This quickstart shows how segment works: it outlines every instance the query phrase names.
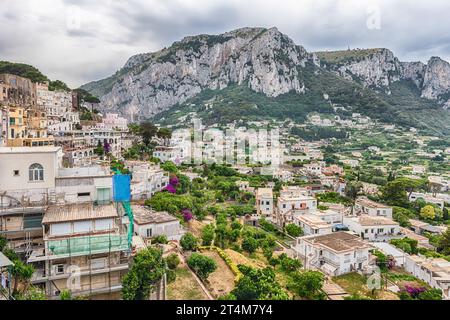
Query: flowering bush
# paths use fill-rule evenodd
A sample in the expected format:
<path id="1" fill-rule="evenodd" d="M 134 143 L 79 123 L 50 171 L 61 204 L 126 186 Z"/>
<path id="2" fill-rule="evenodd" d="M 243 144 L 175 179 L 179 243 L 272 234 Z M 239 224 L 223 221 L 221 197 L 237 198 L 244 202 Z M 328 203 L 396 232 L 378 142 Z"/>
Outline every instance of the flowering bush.
<path id="1" fill-rule="evenodd" d="M 169 180 L 169 184 L 175 187 L 177 187 L 179 183 L 179 180 L 177 176 L 173 175 L 172 175 Z"/>
<path id="2" fill-rule="evenodd" d="M 422 293 L 426 291 L 426 288 L 422 287 L 415 287 L 406 285 L 404 291 L 409 294 L 412 298 L 416 299 Z"/>
<path id="3" fill-rule="evenodd" d="M 164 191 L 166 191 L 173 194 L 176 194 L 176 188 L 172 185 L 170 184 L 164 188 Z"/>
<path id="4" fill-rule="evenodd" d="M 175 194 L 177 193 L 177 187 L 179 184 L 179 180 L 177 176 L 173 175 L 172 175 L 169 180 L 169 185 L 167 185 L 164 189 L 164 191 L 166 191 L 170 193 Z"/>
<path id="5" fill-rule="evenodd" d="M 183 217 L 186 222 L 188 222 L 193 219 L 193 215 L 192 212 L 188 209 L 184 209 L 182 212 Z"/>

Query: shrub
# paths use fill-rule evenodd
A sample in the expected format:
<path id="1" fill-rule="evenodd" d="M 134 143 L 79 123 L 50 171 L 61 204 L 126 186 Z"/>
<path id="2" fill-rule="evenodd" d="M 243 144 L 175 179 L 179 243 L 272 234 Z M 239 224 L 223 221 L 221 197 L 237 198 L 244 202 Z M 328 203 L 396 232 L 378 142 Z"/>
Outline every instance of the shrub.
<path id="1" fill-rule="evenodd" d="M 168 240 L 166 235 L 159 235 L 154 238 L 152 242 L 155 244 L 167 244 L 168 242 Z"/>
<path id="2" fill-rule="evenodd" d="M 288 224 L 285 228 L 286 231 L 288 235 L 289 235 L 296 238 L 302 236 L 304 233 L 301 227 L 294 224 Z"/>
<path id="3" fill-rule="evenodd" d="M 212 259 L 210 258 L 197 253 L 193 253 L 189 258 L 187 262 L 188 262 L 189 267 L 193 269 L 196 274 L 203 280 L 206 280 L 210 274 L 216 270 L 217 268 L 216 262 Z"/>
<path id="4" fill-rule="evenodd" d="M 190 233 L 185 233 L 187 234 L 183 235 L 180 241 L 180 244 L 184 251 L 193 251 L 197 249 L 198 245 L 198 240 L 194 235 Z"/>
<path id="5" fill-rule="evenodd" d="M 243 250 L 249 253 L 254 253 L 257 249 L 259 245 L 257 240 L 251 237 L 247 236 L 242 242 L 242 246 L 241 244 Z"/>
<path id="6" fill-rule="evenodd" d="M 180 262 L 180 258 L 179 258 L 178 254 L 174 253 L 170 255 L 166 258 L 167 265 L 169 269 L 173 270 L 177 268 Z"/>
<path id="7" fill-rule="evenodd" d="M 176 272 L 173 270 L 169 270 L 171 269 L 167 270 L 166 274 L 167 278 L 167 283 L 171 283 L 175 282 L 175 281 L 177 277 Z"/>

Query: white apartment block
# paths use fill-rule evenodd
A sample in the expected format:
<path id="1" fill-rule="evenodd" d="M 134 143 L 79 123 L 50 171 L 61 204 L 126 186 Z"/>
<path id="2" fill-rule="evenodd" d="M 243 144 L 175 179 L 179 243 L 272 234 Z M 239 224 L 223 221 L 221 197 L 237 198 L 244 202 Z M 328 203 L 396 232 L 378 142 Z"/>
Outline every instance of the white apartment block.
<path id="1" fill-rule="evenodd" d="M 276 217 L 277 223 L 281 226 L 294 222 L 294 217 L 303 215 L 315 212 L 317 209 L 317 200 L 313 197 L 301 193 L 300 188 L 297 192 L 289 193 L 289 191 L 281 192 L 280 196 L 277 200 L 277 204 Z"/>
<path id="2" fill-rule="evenodd" d="M 73 296 L 93 296 L 105 294 L 109 295 L 122 290 L 122 277 L 127 273 L 130 243 L 127 237 L 128 230 L 121 213 L 113 204 L 97 206 L 89 203 L 59 206 L 50 206 L 46 211 L 42 222 L 43 246 L 33 250 L 28 259 L 28 263 L 32 263 L 36 270 L 31 280 L 32 284 L 45 290 L 47 296 L 51 299 L 57 299 L 62 290 L 70 290 Z M 79 277 L 75 283 L 72 279 L 74 273 L 78 273 Z"/>
<path id="3" fill-rule="evenodd" d="M 296 244 L 294 248 L 298 257 L 302 259 L 307 269 L 319 269 L 331 276 L 337 276 L 352 272 L 363 271 L 368 267 L 369 261 L 369 252 L 372 248 L 370 244 L 356 236 L 346 232 L 338 232 L 330 234 L 309 236 L 297 238 Z"/>

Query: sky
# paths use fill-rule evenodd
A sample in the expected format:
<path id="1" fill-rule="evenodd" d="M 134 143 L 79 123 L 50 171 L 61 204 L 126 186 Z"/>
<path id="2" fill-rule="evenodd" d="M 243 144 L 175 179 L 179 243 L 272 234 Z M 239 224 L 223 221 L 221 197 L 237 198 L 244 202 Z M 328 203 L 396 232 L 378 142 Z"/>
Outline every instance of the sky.
<path id="1" fill-rule="evenodd" d="M 218 34 L 243 27 L 276 27 L 309 51 L 383 47 L 391 49 L 401 61 L 427 61 L 432 56 L 438 56 L 450 62 L 450 0 L 413 1 L 409 0 L 125 0 L 0 0 L 0 60 L 5 60 L 30 64 L 38 68 L 52 80 L 59 79 L 65 81 L 70 87 L 75 88 L 85 83 L 110 76 L 123 66 L 129 57 L 135 54 L 157 51 L 186 36 L 201 34 Z"/>

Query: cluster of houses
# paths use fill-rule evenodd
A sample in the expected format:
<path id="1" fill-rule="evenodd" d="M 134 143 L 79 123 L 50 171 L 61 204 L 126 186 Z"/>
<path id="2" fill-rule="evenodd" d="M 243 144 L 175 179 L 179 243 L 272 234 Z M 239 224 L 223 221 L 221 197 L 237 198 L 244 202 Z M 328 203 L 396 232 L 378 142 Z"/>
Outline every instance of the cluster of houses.
<path id="1" fill-rule="evenodd" d="M 99 114 L 97 121 L 86 121 L 81 119 L 80 109 L 87 110 L 86 103 L 80 99 L 76 91 L 56 90 L 49 90 L 49 83 L 35 83 L 26 78 L 9 74 L 0 74 L 0 147 L 18 147 L 61 146 L 64 153 L 64 161 L 67 166 L 77 166 L 97 164 L 100 160 L 94 149 L 100 145 L 105 148 L 116 158 L 120 157 L 122 151 L 130 147 L 136 139 L 128 133 L 128 121 L 116 114 L 107 114 L 102 118 Z M 90 105 L 91 112 L 94 106 Z"/>
<path id="2" fill-rule="evenodd" d="M 293 186 L 283 187 L 275 202 L 273 188 L 261 188 L 254 190 L 244 182 L 238 181 L 240 189 L 255 193 L 256 199 L 256 217 L 248 217 L 254 224 L 257 219 L 263 217 L 279 227 L 283 227 L 289 224 L 295 224 L 302 228 L 304 235 L 296 239 L 293 248 L 299 258 L 303 260 L 307 268 L 320 270 L 326 274 L 332 276 L 342 275 L 351 272 L 359 272 L 367 274 L 373 271 L 373 250 L 379 250 L 396 258 L 397 265 L 426 282 L 431 286 L 442 290 L 445 299 L 449 299 L 450 275 L 450 263 L 441 259 L 427 259 L 423 257 L 408 255 L 388 243 L 392 240 L 406 237 L 417 240 L 420 247 L 431 248 L 427 238 L 423 236 L 424 232 L 439 234 L 445 233 L 446 227 L 435 227 L 423 222 L 411 220 L 412 225 L 410 229 L 400 227 L 398 223 L 393 220 L 393 208 L 383 204 L 375 202 L 365 197 L 358 198 L 352 208 L 334 204 L 318 203 L 310 188 L 306 187 Z"/>

